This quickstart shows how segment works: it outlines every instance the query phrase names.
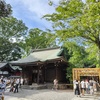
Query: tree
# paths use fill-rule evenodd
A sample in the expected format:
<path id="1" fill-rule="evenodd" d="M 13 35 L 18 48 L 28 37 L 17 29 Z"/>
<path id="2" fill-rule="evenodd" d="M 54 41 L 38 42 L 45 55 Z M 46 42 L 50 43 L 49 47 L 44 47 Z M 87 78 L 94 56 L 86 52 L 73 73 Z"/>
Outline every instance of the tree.
<path id="1" fill-rule="evenodd" d="M 64 46 L 64 48 L 68 49 L 64 51 L 68 51 L 66 53 L 66 57 L 68 62 L 68 66 L 66 70 L 67 70 L 66 77 L 67 78 L 69 79 L 69 77 L 71 82 L 72 80 L 72 69 L 75 68 L 87 68 L 91 65 L 93 65 L 93 63 L 97 60 L 93 58 L 92 58 L 90 62 L 89 57 L 89 53 L 87 52 L 85 47 L 83 46 L 76 45 L 78 44 L 74 42 L 68 42 L 62 46 Z"/>
<path id="2" fill-rule="evenodd" d="M 21 58 L 21 50 L 18 44 L 19 43 L 12 43 L 9 41 L 1 37 L 0 38 L 0 61 L 7 61 L 16 60 L 20 58 Z"/>
<path id="3" fill-rule="evenodd" d="M 22 53 L 20 46 L 19 47 L 19 42 L 23 40 L 25 35 L 26 35 L 26 32 L 27 28 L 24 23 L 20 20 L 18 20 L 15 18 L 11 17 L 12 10 L 10 4 L 6 4 L 6 3 L 4 0 L 0 0 L 0 61 L 5 61 L 16 60 L 20 58 L 21 58 L 21 51 Z"/>
<path id="4" fill-rule="evenodd" d="M 52 34 L 49 32 L 44 31 L 37 28 L 33 28 L 35 29 L 30 29 L 28 34 L 24 42 L 22 43 L 21 44 L 21 45 L 24 51 L 25 49 L 26 53 L 26 57 L 29 53 L 30 55 L 30 51 L 31 53 L 33 49 L 41 49 L 51 47 L 55 47 L 56 45 L 56 41 L 53 39 L 52 41 Z"/>
<path id="5" fill-rule="evenodd" d="M 100 62 L 100 55 L 98 55 L 99 53 L 97 46 L 93 44 L 90 44 L 92 45 L 86 48 L 86 52 L 88 53 L 87 61 L 92 63 L 91 64 L 90 66 L 96 65 L 96 67 L 99 67 L 100 63 L 99 60 Z"/>
<path id="6" fill-rule="evenodd" d="M 23 42 L 24 37 L 25 37 L 27 32 L 27 28 L 24 23 L 20 20 L 16 20 L 18 19 L 12 17 L 8 17 L 4 18 L 2 17 L 0 20 L 0 61 L 4 61 L 17 60 L 20 58 L 21 58 L 21 54 L 22 52 L 21 48 L 19 44 L 22 40 Z"/>
<path id="7" fill-rule="evenodd" d="M 27 33 L 27 29 L 28 29 L 25 25 L 21 20 L 17 20 L 16 18 L 12 17 L 8 17 L 6 18 L 1 18 L 0 21 L 0 28 L 1 28 L 0 32 L 0 36 L 1 36 L 8 40 L 12 42 L 17 41 L 15 42 L 20 42 L 20 40 L 24 39 L 24 35 L 25 37 Z"/>
<path id="8" fill-rule="evenodd" d="M 10 4 L 5 4 L 7 3 L 3 0 L 0 0 L 0 18 L 3 17 L 7 17 L 12 13 L 11 6 Z"/>
<path id="9" fill-rule="evenodd" d="M 49 21 L 52 21 L 54 23 L 53 26 L 54 29 L 56 34 L 56 37 L 60 39 L 60 41 L 67 42 L 65 41 L 70 41 L 75 38 L 77 38 L 79 39 L 78 44 L 80 41 L 79 37 L 80 39 L 81 37 L 81 41 L 84 42 L 88 43 L 88 45 L 85 45 L 89 47 L 91 46 L 91 44 L 96 46 L 98 50 L 98 55 L 100 55 L 99 52 L 100 54 L 100 27 L 99 29 L 100 25 L 100 1 L 98 0 L 86 0 L 86 2 L 85 3 L 80 0 L 64 0 L 59 3 L 59 4 L 56 8 L 56 12 L 50 15 L 50 14 L 45 15 L 44 18 L 45 18 Z M 95 57 L 97 60 L 96 56 Z M 81 43 L 80 45 L 82 45 Z M 100 60 L 99 61 L 100 63 Z"/>

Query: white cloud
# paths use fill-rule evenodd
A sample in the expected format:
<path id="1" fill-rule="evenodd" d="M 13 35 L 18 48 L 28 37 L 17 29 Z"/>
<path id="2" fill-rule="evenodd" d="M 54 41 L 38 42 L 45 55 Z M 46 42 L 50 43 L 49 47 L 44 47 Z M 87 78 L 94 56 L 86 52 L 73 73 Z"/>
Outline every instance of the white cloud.
<path id="1" fill-rule="evenodd" d="M 55 9 L 53 8 L 55 7 L 49 6 L 48 2 L 50 1 L 47 0 L 6 0 L 7 3 L 11 4 L 13 12 L 13 16 L 24 21 L 29 27 L 31 26 L 32 28 L 32 24 L 34 28 L 35 27 L 39 26 L 42 27 L 47 27 L 47 23 L 49 27 L 50 26 L 48 22 L 43 19 L 41 21 L 41 17 L 43 17 L 43 15 L 53 13 Z M 55 3 L 59 2 L 59 0 L 53 0 L 54 4 Z M 33 21 L 33 24 L 32 23 Z M 30 26 L 29 25 L 30 23 Z"/>
<path id="2" fill-rule="evenodd" d="M 23 1 L 23 3 L 29 11 L 36 14 L 38 18 L 39 17 L 40 17 L 44 15 L 45 14 L 52 13 L 54 11 L 54 7 L 49 6 L 48 3 L 50 1 L 46 0 L 21 0 L 22 3 Z M 56 1 L 57 1 L 58 0 L 56 0 Z"/>

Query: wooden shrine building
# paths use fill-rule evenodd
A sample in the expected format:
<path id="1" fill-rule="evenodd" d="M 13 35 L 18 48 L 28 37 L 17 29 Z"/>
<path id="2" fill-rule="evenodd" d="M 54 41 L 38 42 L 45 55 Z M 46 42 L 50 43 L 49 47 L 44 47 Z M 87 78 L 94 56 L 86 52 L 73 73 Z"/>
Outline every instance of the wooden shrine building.
<path id="1" fill-rule="evenodd" d="M 16 75 L 21 75 L 21 71 L 22 69 L 18 66 L 14 66 L 12 67 L 9 63 L 5 62 L 0 62 L 0 78 L 1 76 L 8 77 L 10 76 L 13 75 L 11 76 Z"/>
<path id="2" fill-rule="evenodd" d="M 83 79 L 93 79 L 99 82 L 100 82 L 100 68 L 73 68 L 73 80 L 77 80 L 81 81 Z"/>
<path id="3" fill-rule="evenodd" d="M 64 50 L 61 48 L 49 48 L 45 49 L 39 50 L 34 50 L 30 55 L 25 58 L 21 59 L 17 61 L 12 61 L 11 64 L 14 65 L 20 66 L 22 69 L 22 77 L 27 80 L 28 84 L 31 85 L 32 83 L 36 83 L 40 84 L 42 83 L 53 82 L 53 81 L 55 78 L 59 80 L 59 82 L 64 83 L 67 81 L 66 78 L 66 73 L 67 63 L 65 59 L 64 58 Z"/>

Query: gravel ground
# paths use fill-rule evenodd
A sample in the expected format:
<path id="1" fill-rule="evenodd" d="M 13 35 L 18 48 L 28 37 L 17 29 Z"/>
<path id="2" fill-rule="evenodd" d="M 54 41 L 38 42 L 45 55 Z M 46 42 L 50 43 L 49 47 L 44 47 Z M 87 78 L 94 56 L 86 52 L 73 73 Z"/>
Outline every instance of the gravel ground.
<path id="1" fill-rule="evenodd" d="M 4 100 L 73 100 L 71 99 L 75 97 L 73 91 L 71 90 L 68 91 L 64 90 L 56 90 L 58 91 L 52 90 L 47 90 L 49 89 L 41 90 L 31 90 L 21 89 L 23 90 L 19 90 L 19 93 L 15 93 L 9 92 L 6 91 L 5 93 Z"/>
<path id="2" fill-rule="evenodd" d="M 85 94 L 85 96 L 78 97 L 74 95 L 73 91 L 71 90 L 55 90 L 57 91 L 53 90 L 46 89 L 40 90 L 33 90 L 21 89 L 23 90 L 20 89 L 18 93 L 9 92 L 9 90 L 6 90 L 4 97 L 4 100 L 100 100 L 100 92 L 95 93 L 93 96 L 89 94 Z"/>

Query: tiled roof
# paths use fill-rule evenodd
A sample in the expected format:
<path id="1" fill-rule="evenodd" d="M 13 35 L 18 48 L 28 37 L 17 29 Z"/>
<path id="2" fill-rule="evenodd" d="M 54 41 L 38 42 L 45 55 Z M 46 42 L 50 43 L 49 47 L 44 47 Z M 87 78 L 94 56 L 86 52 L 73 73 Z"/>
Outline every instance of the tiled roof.
<path id="1" fill-rule="evenodd" d="M 49 60 L 58 59 L 56 58 L 61 58 L 62 57 L 61 54 L 63 50 L 60 48 L 54 48 L 50 49 L 38 50 L 33 51 L 30 55 L 24 58 L 20 59 L 17 61 L 13 61 L 10 63 L 28 63 L 41 61 L 41 62 Z"/>

